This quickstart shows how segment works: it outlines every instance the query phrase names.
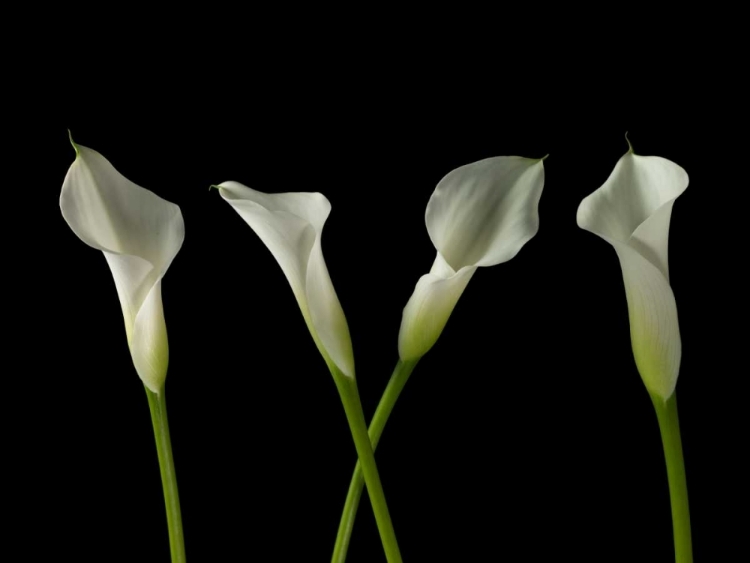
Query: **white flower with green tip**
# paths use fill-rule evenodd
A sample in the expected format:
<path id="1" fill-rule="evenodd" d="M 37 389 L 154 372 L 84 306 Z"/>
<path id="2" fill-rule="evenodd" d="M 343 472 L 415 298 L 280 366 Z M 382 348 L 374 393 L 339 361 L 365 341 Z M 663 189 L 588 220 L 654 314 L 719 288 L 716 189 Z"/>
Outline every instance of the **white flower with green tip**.
<path id="1" fill-rule="evenodd" d="M 163 388 L 168 366 L 168 342 L 161 295 L 161 280 L 184 241 L 184 222 L 178 206 L 131 182 L 123 176 L 99 152 L 74 143 L 76 158 L 66 174 L 60 197 L 60 205 L 63 217 L 77 236 L 88 245 L 103 252 L 112 272 L 123 314 L 128 344 L 136 371 L 148 389 L 157 394 Z"/>
<path id="2" fill-rule="evenodd" d="M 583 200 L 578 209 L 577 222 L 580 227 L 601 237 L 614 247 L 621 265 L 628 304 L 632 347 L 637 367 L 649 393 L 665 401 L 673 394 L 678 376 L 681 358 L 681 343 L 675 299 L 669 282 L 668 259 L 668 238 L 672 207 L 675 200 L 688 186 L 688 176 L 684 169 L 667 159 L 652 156 L 646 157 L 633 154 L 632 149 L 619 160 L 610 176 L 602 186 Z"/>
<path id="3" fill-rule="evenodd" d="M 354 377 L 354 360 L 349 330 L 345 316 L 335 291 L 323 256 L 321 243 L 323 228 L 331 210 L 330 202 L 321 194 L 304 192 L 268 194 L 257 191 L 236 182 L 225 182 L 217 186 L 223 199 L 238 213 L 260 238 L 278 262 L 290 285 L 312 336 L 319 350 L 329 366 L 335 366 L 341 373 L 350 378 Z"/>
<path id="4" fill-rule="evenodd" d="M 513 156 L 490 158 L 459 167 L 448 174 L 439 182 L 427 205 L 425 219 L 429 235 L 438 253 L 430 272 L 421 277 L 403 312 L 399 338 L 399 352 L 401 360 L 412 361 L 421 357 L 435 344 L 446 324 L 457 302 L 477 268 L 496 265 L 511 260 L 537 232 L 539 225 L 538 207 L 544 183 L 543 159 L 531 159 Z"/>

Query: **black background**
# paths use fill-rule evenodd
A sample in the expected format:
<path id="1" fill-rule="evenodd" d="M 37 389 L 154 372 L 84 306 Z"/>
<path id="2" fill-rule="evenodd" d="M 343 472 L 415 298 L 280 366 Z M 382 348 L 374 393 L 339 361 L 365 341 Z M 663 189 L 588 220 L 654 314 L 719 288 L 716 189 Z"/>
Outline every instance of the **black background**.
<path id="1" fill-rule="evenodd" d="M 476 272 L 437 344 L 416 369 L 389 422 L 376 458 L 405 561 L 670 561 L 672 546 L 668 491 L 656 417 L 632 359 L 625 297 L 616 254 L 603 240 L 576 227 L 577 204 L 602 184 L 626 149 L 627 130 L 637 153 L 667 157 L 687 169 L 691 184 L 674 206 L 670 236 L 670 268 L 684 344 L 678 391 L 697 562 L 735 560 L 746 537 L 746 521 L 734 507 L 746 505 L 746 369 L 739 363 L 745 346 L 744 249 L 729 216 L 739 204 L 744 156 L 733 157 L 731 113 L 714 104 L 685 103 L 680 85 L 658 95 L 647 86 L 628 91 L 624 99 L 609 100 L 594 89 L 583 95 L 534 91 L 538 97 L 511 99 L 488 87 L 481 99 L 435 95 L 440 79 L 418 91 L 378 74 L 331 82 L 327 76 L 303 76 L 278 87 L 251 83 L 163 90 L 130 77 L 87 90 L 65 109 L 29 124 L 36 164 L 27 168 L 40 227 L 20 237 L 32 273 L 17 280 L 34 298 L 10 304 L 27 311 L 18 322 L 24 360 L 18 377 L 9 376 L 9 412 L 16 412 L 10 437 L 21 502 L 12 509 L 19 538 L 30 555 L 71 554 L 76 561 L 168 561 L 168 546 L 159 475 L 146 399 L 130 360 L 114 285 L 103 255 L 80 242 L 63 221 L 56 198 L 74 154 L 66 135 L 102 153 L 124 176 L 182 207 L 186 239 L 162 284 L 170 348 L 167 397 L 190 561 L 328 561 L 356 455 L 338 397 L 279 266 L 251 230 L 209 185 L 231 179 L 265 192 L 321 191 L 334 206 L 323 236 L 323 253 L 349 323 L 365 415 L 371 416 L 395 364 L 401 310 L 436 254 L 424 226 L 424 208 L 439 178 L 458 166 L 490 156 L 513 154 L 546 159 L 539 232 L 512 261 Z M 349 561 L 385 561 L 367 499 L 359 510 Z"/>

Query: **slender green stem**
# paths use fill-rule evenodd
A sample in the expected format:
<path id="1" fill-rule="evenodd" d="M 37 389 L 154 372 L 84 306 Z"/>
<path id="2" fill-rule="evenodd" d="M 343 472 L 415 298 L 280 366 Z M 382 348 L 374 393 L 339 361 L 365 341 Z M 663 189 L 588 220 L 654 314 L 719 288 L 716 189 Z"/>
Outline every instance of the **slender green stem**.
<path id="1" fill-rule="evenodd" d="M 164 389 L 158 394 L 146 389 L 153 425 L 159 462 L 166 509 L 172 563 L 182 563 L 186 561 L 180 505 L 169 429 Z"/>
<path id="2" fill-rule="evenodd" d="M 666 402 L 657 397 L 652 397 L 659 424 L 666 461 L 670 494 L 676 563 L 692 563 L 693 559 L 690 521 L 686 477 L 678 415 L 676 397 L 674 393 Z"/>
<path id="3" fill-rule="evenodd" d="M 373 447 L 367 431 L 367 427 L 355 379 L 344 376 L 336 369 L 332 369 L 333 374 L 346 414 L 364 476 L 384 550 L 388 563 L 403 563 L 385 498 L 375 460 Z"/>
<path id="4" fill-rule="evenodd" d="M 370 425 L 368 432 L 373 451 L 377 446 L 387 421 L 400 394 L 418 361 L 418 360 L 407 362 L 399 361 L 396 366 L 386 389 L 380 401 Z M 341 519 L 333 554 L 332 563 L 345 563 L 355 520 L 365 481 L 360 462 L 358 461 L 354 470 Z"/>

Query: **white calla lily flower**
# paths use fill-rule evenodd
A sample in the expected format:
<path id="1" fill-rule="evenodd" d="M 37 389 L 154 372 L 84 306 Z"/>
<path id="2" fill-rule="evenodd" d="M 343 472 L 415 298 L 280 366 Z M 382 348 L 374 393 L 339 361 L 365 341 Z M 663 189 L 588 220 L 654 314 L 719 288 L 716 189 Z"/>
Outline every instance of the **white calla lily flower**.
<path id="1" fill-rule="evenodd" d="M 354 378 L 354 360 L 351 340 L 346 318 L 333 286 L 322 252 L 321 240 L 323 228 L 331 210 L 330 202 L 321 193 L 289 193 L 267 194 L 254 190 L 236 182 L 225 182 L 217 186 L 221 195 L 256 233 L 271 252 L 281 267 L 292 289 L 313 339 L 327 363 L 335 365 L 341 373 L 350 378 Z"/>
<path id="2" fill-rule="evenodd" d="M 60 197 L 60 205 L 63 217 L 77 236 L 88 245 L 103 252 L 112 272 L 124 318 L 127 340 L 135 368 L 146 387 L 154 393 L 159 393 L 163 387 L 168 366 L 168 342 L 161 295 L 161 280 L 184 241 L 184 221 L 178 206 L 131 182 L 123 176 L 98 151 L 73 143 L 77 157 L 66 174 Z"/>
<path id="3" fill-rule="evenodd" d="M 511 156 L 489 158 L 457 168 L 445 176 L 438 184 L 427 205 L 425 219 L 429 235 L 438 253 L 430 272 L 421 277 L 403 312 L 399 338 L 399 354 L 402 361 L 413 361 L 423 356 L 437 341 L 457 302 L 477 268 L 495 265 L 511 260 L 537 232 L 539 225 L 538 207 L 544 183 L 543 160 Z"/>
<path id="4" fill-rule="evenodd" d="M 665 158 L 640 156 L 633 153 L 632 149 L 619 160 L 610 176 L 602 186 L 583 200 L 578 208 L 577 222 L 580 227 L 601 237 L 614 247 L 621 265 L 628 304 L 632 347 L 637 367 L 649 392 L 665 401 L 673 394 L 678 376 L 681 358 L 681 343 L 675 299 L 669 282 L 668 261 L 668 238 L 672 207 L 675 200 L 688 186 L 688 176 L 683 168 Z"/>

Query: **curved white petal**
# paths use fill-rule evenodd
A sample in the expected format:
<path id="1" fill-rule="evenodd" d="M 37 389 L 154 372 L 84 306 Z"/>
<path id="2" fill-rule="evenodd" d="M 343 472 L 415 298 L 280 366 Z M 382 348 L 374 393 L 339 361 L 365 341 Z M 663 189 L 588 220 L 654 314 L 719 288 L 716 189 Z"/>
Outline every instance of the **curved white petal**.
<path id="1" fill-rule="evenodd" d="M 420 358 L 436 343 L 455 306 L 477 267 L 494 265 L 510 260 L 538 232 L 539 222 L 538 207 L 544 183 L 543 159 L 531 159 L 512 156 L 489 158 L 457 168 L 448 174 L 439 182 L 428 203 L 425 216 L 426 225 L 431 239 L 438 252 L 430 273 L 420 278 L 413 294 L 404 309 L 399 336 L 399 352 L 401 359 L 406 361 Z"/>
<path id="2" fill-rule="evenodd" d="M 456 272 L 465 266 L 491 266 L 507 261 L 517 254 L 521 247 L 537 233 L 539 224 L 538 207 L 544 182 L 543 160 L 509 156 L 486 159 L 457 168 L 448 174 L 440 181 L 428 203 L 425 217 L 428 230 L 432 243 Z"/>
<path id="3" fill-rule="evenodd" d="M 629 314 L 631 339 L 636 364 L 648 391 L 666 400 L 674 392 L 679 372 L 681 357 L 681 342 L 675 298 L 668 281 L 659 269 L 631 247 L 619 242 L 615 241 L 614 246 L 619 257 L 623 275 Z"/>
<path id="4" fill-rule="evenodd" d="M 456 273 L 438 253 L 430 273 L 420 278 L 403 312 L 399 336 L 399 356 L 403 361 L 415 360 L 421 357 L 431 349 L 441 334 L 456 304 L 476 270 L 476 266 L 465 266 Z"/>
<path id="5" fill-rule="evenodd" d="M 71 228 L 85 243 L 103 252 L 112 271 L 123 313 L 128 343 L 137 373 L 149 389 L 158 393 L 164 385 L 168 362 L 168 346 L 161 297 L 161 280 L 184 240 L 184 222 L 178 206 L 165 200 L 127 180 L 97 151 L 75 144 L 77 155 L 64 180 L 60 198 L 60 205 L 63 216 Z"/>
<path id="6" fill-rule="evenodd" d="M 578 209 L 577 220 L 579 226 L 597 235 L 638 247 L 641 254 L 648 255 L 647 259 L 668 276 L 667 244 L 672 202 L 688 187 L 688 176 L 684 169 L 669 160 L 658 157 L 645 157 L 628 152 L 619 160 L 607 181 L 597 190 L 582 201 Z"/>
<path id="7" fill-rule="evenodd" d="M 166 376 L 168 364 L 168 352 L 166 327 L 163 310 L 160 279 L 149 291 L 136 316 L 133 331 L 133 335 L 130 346 L 132 358 L 137 371 L 150 389 L 156 392 L 162 388 Z"/>
<path id="8" fill-rule="evenodd" d="M 578 209 L 577 222 L 580 227 L 598 235 L 615 247 L 622 268 L 628 304 L 632 346 L 637 366 L 648 391 L 666 400 L 673 394 L 678 375 L 681 356 L 681 344 L 675 299 L 669 283 L 668 260 L 668 235 L 673 202 L 688 186 L 688 174 L 674 162 L 658 157 L 646 157 L 635 155 L 631 151 L 622 157 L 605 184 L 582 201 Z"/>
<path id="9" fill-rule="evenodd" d="M 322 254 L 321 240 L 323 227 L 331 209 L 329 201 L 321 193 L 293 193 L 267 194 L 253 190 L 236 182 L 226 182 L 219 185 L 221 195 L 257 234 L 278 262 L 291 286 L 312 336 L 325 359 L 333 362 L 341 372 L 350 377 L 354 377 L 354 364 L 351 340 L 345 316 L 335 291 Z"/>

